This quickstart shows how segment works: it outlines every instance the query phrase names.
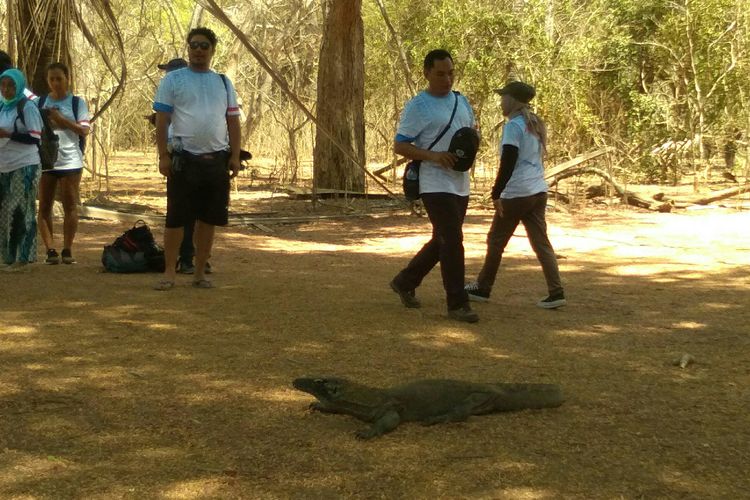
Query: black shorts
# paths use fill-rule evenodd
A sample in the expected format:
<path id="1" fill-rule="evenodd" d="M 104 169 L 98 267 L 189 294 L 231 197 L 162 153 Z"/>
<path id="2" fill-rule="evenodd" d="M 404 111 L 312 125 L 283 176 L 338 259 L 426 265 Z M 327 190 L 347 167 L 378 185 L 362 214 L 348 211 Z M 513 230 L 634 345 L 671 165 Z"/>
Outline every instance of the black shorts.
<path id="1" fill-rule="evenodd" d="M 67 169 L 63 170 L 53 169 L 43 170 L 41 174 L 59 178 L 78 175 L 82 174 L 83 168 L 79 168 L 75 169 Z"/>
<path id="2" fill-rule="evenodd" d="M 228 166 L 228 153 L 221 152 L 208 155 L 195 155 L 184 154 L 173 159 L 172 171 L 167 183 L 167 207 L 166 228 L 179 228 L 191 221 L 196 219 L 211 225 L 222 226 L 228 224 L 228 216 L 230 181 Z"/>

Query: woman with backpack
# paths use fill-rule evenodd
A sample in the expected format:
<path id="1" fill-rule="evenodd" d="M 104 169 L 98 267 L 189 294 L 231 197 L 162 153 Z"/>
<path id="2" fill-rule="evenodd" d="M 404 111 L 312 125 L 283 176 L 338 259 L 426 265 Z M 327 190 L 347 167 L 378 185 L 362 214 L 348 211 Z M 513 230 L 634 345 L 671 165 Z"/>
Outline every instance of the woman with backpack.
<path id="1" fill-rule="evenodd" d="M 18 69 L 9 69 L 0 74 L 0 265 L 6 270 L 17 270 L 36 260 L 37 231 L 35 214 L 40 160 L 38 149 L 42 127 L 42 119 L 36 106 L 24 97 L 26 79 Z"/>
<path id="2" fill-rule="evenodd" d="M 63 63 L 57 62 L 49 65 L 47 69 L 47 82 L 50 89 L 49 95 L 39 97 L 39 109 L 48 112 L 49 122 L 59 139 L 59 146 L 57 158 L 53 168 L 43 171 L 39 186 L 39 205 L 38 224 L 47 255 L 45 262 L 49 264 L 72 264 L 76 262 L 72 254 L 72 246 L 78 226 L 78 210 L 80 186 L 83 168 L 85 138 L 90 132 L 89 114 L 85 101 L 69 92 L 69 70 Z M 53 230 L 53 207 L 57 186 L 59 185 L 64 214 L 63 231 L 63 244 L 60 256 L 55 249 Z"/>

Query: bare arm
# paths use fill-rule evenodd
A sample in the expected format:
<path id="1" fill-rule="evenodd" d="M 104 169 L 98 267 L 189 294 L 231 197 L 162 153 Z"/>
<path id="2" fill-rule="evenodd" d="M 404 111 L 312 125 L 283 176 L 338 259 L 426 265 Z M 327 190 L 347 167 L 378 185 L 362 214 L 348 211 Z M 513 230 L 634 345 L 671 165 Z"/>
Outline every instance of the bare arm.
<path id="1" fill-rule="evenodd" d="M 161 112 L 156 112 L 156 141 L 159 160 L 159 172 L 166 177 L 169 177 L 171 169 L 171 159 L 169 155 L 167 146 L 168 140 L 168 128 L 171 121 L 171 113 Z"/>
<path id="2" fill-rule="evenodd" d="M 239 116 L 238 115 L 226 116 L 231 155 L 229 162 L 229 168 L 232 172 L 231 177 L 235 177 L 238 173 L 240 169 L 241 134 L 241 128 Z"/>
<path id="3" fill-rule="evenodd" d="M 90 132 L 90 128 L 87 126 L 83 126 L 73 121 L 68 119 L 61 114 L 58 109 L 52 108 L 48 110 L 50 118 L 55 125 L 60 128 L 65 128 L 71 130 L 80 136 L 87 136 Z"/>
<path id="4" fill-rule="evenodd" d="M 430 161 L 435 163 L 447 169 L 451 169 L 456 162 L 456 158 L 452 153 L 446 152 L 438 152 L 419 148 L 410 143 L 404 142 L 394 141 L 394 145 L 393 149 L 396 154 L 415 160 Z"/>

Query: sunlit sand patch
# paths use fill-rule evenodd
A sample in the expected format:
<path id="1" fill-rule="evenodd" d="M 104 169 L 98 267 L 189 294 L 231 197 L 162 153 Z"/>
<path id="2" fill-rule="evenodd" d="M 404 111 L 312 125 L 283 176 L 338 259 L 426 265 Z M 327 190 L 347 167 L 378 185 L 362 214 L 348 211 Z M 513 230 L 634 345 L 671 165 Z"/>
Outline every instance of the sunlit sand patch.
<path id="1" fill-rule="evenodd" d="M 486 356 L 497 359 L 509 359 L 512 357 L 506 353 L 505 353 L 493 348 L 483 348 L 479 351 L 483 352 Z"/>
<path id="2" fill-rule="evenodd" d="M 0 382 L 0 397 L 8 397 L 19 393 L 23 390 L 21 386 L 15 383 Z"/>
<path id="3" fill-rule="evenodd" d="M 677 329 L 701 329 L 707 327 L 708 325 L 704 323 L 700 323 L 688 321 L 682 321 L 684 322 L 673 323 L 670 328 Z"/>
<path id="4" fill-rule="evenodd" d="M 444 348 L 456 345 L 471 344 L 476 343 L 478 339 L 476 335 L 468 331 L 450 330 L 443 330 L 442 332 L 424 334 L 418 333 L 405 336 L 415 344 L 423 347 L 438 348 Z"/>
<path id="5" fill-rule="evenodd" d="M 65 301 L 61 304 L 65 307 L 75 308 L 78 307 L 87 307 L 96 306 L 96 304 L 92 302 L 82 301 L 75 301 L 67 300 L 69 301 Z"/>
<path id="6" fill-rule="evenodd" d="M 578 330 L 560 330 L 556 332 L 555 331 L 555 335 L 571 337 L 597 337 L 603 335 L 604 332 L 587 330 L 588 331 Z"/>
<path id="7" fill-rule="evenodd" d="M 134 461 L 140 458 L 148 458 L 167 459 L 172 457 L 185 456 L 185 451 L 179 448 L 159 447 L 155 447 L 153 448 L 148 448 L 137 450 L 132 453 Z"/>
<path id="8" fill-rule="evenodd" d="M 539 500 L 558 497 L 560 496 L 548 490 L 533 488 L 516 487 L 518 488 L 509 488 L 500 490 L 496 490 L 493 492 L 484 492 L 487 494 L 487 498 L 505 498 L 519 500 Z"/>
<path id="9" fill-rule="evenodd" d="M 147 327 L 153 330 L 165 331 L 176 330 L 178 329 L 176 325 L 175 324 L 157 323 L 150 323 Z"/>
<path id="10" fill-rule="evenodd" d="M 709 309 L 720 310 L 728 310 L 738 306 L 724 303 L 702 303 L 703 307 L 705 307 Z"/>
<path id="11" fill-rule="evenodd" d="M 323 352 L 327 350 L 328 346 L 320 343 L 312 342 L 307 343 L 303 343 L 284 349 L 285 352 L 293 353 L 310 354 L 314 354 Z"/>
<path id="12" fill-rule="evenodd" d="M 267 239 L 255 246 L 254 250 L 292 254 L 300 254 L 314 252 L 330 252 L 350 250 L 347 246 L 333 244 L 301 241 L 293 241 L 277 239 Z"/>
<path id="13" fill-rule="evenodd" d="M 5 325 L 0 328 L 0 334 L 5 334 L 24 335 L 33 334 L 38 332 L 38 329 L 34 327 L 17 325 Z"/>
<path id="14" fill-rule="evenodd" d="M 276 389 L 264 391 L 258 391 L 252 394 L 259 399 L 274 402 L 295 402 L 306 401 L 310 399 L 310 395 L 300 391 L 293 390 L 291 389 Z"/>
<path id="15" fill-rule="evenodd" d="M 644 263 L 637 264 L 613 266 L 608 269 L 610 273 L 622 276 L 647 276 L 658 275 L 666 273 L 672 273 L 678 278 L 682 280 L 689 279 L 699 279 L 705 277 L 707 270 L 697 270 L 687 271 L 684 265 L 679 265 L 664 263 L 657 263 L 651 264 Z"/>
<path id="16" fill-rule="evenodd" d="M 161 497 L 168 499 L 183 499 L 206 498 L 221 498 L 222 480 L 215 478 L 209 478 L 205 479 L 198 479 L 178 482 L 170 487 L 163 490 Z"/>
<path id="17" fill-rule="evenodd" d="M 3 453 L 3 461 L 6 465 L 2 469 L 1 475 L 9 475 L 16 481 L 20 483 L 24 483 L 30 480 L 36 480 L 42 475 L 48 473 L 52 474 L 57 473 L 63 468 L 67 471 L 76 470 L 75 464 L 66 459 L 61 458 L 53 455 L 34 455 L 7 449 Z M 14 497 L 15 498 L 39 498 L 34 496 L 24 497 Z"/>

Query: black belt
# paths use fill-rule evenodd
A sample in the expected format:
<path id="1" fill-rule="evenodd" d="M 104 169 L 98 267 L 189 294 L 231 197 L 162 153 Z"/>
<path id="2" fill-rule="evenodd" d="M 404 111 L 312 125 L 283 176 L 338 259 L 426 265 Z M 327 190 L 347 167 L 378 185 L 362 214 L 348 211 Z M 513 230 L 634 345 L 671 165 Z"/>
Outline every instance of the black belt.
<path id="1" fill-rule="evenodd" d="M 229 155 L 229 151 L 221 151 L 209 153 L 204 153 L 196 154 L 188 152 L 189 151 L 182 151 L 174 153 L 176 156 L 190 160 L 207 161 L 213 161 L 222 160 L 226 159 Z"/>

